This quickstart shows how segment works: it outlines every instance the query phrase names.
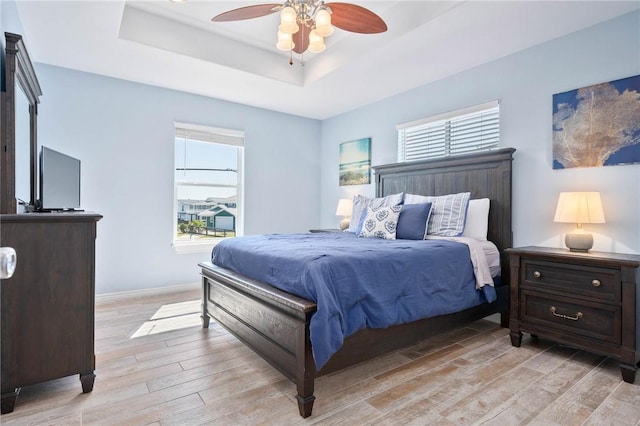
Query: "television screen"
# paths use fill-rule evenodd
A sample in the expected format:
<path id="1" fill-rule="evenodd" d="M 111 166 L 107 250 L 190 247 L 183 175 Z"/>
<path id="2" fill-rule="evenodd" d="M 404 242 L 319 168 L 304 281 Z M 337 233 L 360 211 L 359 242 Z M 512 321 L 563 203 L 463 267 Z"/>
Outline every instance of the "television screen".
<path id="1" fill-rule="evenodd" d="M 40 209 L 45 210 L 68 210 L 80 208 L 80 160 L 74 158 L 43 146 L 41 151 L 40 160 Z"/>

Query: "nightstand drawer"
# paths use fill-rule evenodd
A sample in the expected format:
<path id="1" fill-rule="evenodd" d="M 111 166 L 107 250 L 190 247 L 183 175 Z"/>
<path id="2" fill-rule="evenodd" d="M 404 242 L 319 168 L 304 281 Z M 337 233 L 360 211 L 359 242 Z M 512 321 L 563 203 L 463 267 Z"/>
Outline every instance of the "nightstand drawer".
<path id="1" fill-rule="evenodd" d="M 608 301 L 618 304 L 620 303 L 620 277 L 619 270 L 595 267 L 540 261 L 531 261 L 523 260 L 523 272 L 524 276 L 521 284 L 522 288 L 534 288 L 538 290 L 549 290 L 558 292 L 562 294 L 569 293 L 593 298 L 604 301 Z"/>
<path id="2" fill-rule="evenodd" d="M 520 320 L 528 323 L 541 325 L 549 329 L 553 329 L 620 345 L 621 339 L 620 331 L 621 327 L 621 308 L 608 305 L 600 305 L 596 303 L 578 302 L 574 299 L 555 296 L 547 297 L 543 294 L 524 291 L 521 294 L 520 306 Z"/>

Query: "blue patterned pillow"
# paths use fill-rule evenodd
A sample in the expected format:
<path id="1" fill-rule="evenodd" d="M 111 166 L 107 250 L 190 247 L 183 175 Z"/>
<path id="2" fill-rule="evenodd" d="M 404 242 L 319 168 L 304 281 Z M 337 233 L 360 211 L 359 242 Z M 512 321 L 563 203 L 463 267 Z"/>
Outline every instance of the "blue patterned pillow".
<path id="1" fill-rule="evenodd" d="M 393 206 L 401 204 L 404 197 L 404 193 L 399 193 L 380 198 L 371 198 L 360 195 L 353 196 L 353 207 L 351 221 L 348 230 L 357 234 L 362 230 L 360 225 L 368 207 L 374 207 Z"/>
<path id="2" fill-rule="evenodd" d="M 400 204 L 395 206 L 369 207 L 366 211 L 364 220 L 362 225 L 362 229 L 358 235 L 360 237 L 369 237 L 396 240 L 396 231 L 398 220 L 402 207 Z"/>
<path id="3" fill-rule="evenodd" d="M 406 194 L 404 200 L 404 204 L 414 204 L 432 202 L 431 214 L 429 220 L 427 234 L 441 236 L 461 236 L 464 230 L 467 212 L 470 196 L 470 192 L 465 192 L 461 193 L 440 196 L 425 196 L 410 194 Z"/>
<path id="4" fill-rule="evenodd" d="M 407 204 L 403 205 L 398 220 L 396 235 L 397 240 L 398 239 L 424 240 L 427 234 L 427 225 L 430 216 L 432 204 L 430 203 L 422 203 L 418 204 Z"/>

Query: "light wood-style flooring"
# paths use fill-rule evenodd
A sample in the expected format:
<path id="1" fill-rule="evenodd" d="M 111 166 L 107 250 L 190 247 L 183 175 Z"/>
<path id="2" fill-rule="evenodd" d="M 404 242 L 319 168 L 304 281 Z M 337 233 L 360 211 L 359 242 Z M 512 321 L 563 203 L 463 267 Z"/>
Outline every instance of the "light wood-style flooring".
<path id="1" fill-rule="evenodd" d="M 557 345 L 542 339 L 536 342 L 525 336 L 522 347 L 511 347 L 507 330 L 490 321 L 482 320 L 415 346 L 317 380 L 313 415 L 306 420 L 298 416 L 294 385 L 213 321 L 209 329 L 201 329 L 198 316 L 199 287 L 195 285 L 155 294 L 136 294 L 123 297 L 98 297 L 96 305 L 96 380 L 93 392 L 83 395 L 78 377 L 74 376 L 23 388 L 13 413 L 2 415 L 1 424 L 36 425 L 305 425 L 406 425 L 640 425 L 640 377 L 634 385 L 622 382 L 617 364 L 608 358 Z"/>

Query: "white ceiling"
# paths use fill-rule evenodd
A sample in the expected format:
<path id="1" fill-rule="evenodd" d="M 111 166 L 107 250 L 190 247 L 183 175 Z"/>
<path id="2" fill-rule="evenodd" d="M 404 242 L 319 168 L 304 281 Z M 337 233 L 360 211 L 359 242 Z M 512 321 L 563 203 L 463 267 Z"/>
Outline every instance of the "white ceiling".
<path id="1" fill-rule="evenodd" d="M 24 29 L 27 46 L 34 61 L 227 100 L 316 119 L 324 119 L 445 77 L 640 8 L 640 1 L 355 1 L 358 5 L 368 8 L 383 18 L 390 29 L 386 33 L 370 35 L 354 34 L 339 30 L 326 39 L 327 51 L 317 54 L 305 53 L 303 66 L 298 55 L 294 55 L 295 65 L 289 66 L 289 55 L 275 49 L 278 14 L 244 21 L 213 23 L 210 18 L 224 11 L 261 2 L 243 1 L 226 2 L 189 0 L 184 3 L 175 3 L 168 0 L 133 1 L 19 1 L 17 6 Z"/>

